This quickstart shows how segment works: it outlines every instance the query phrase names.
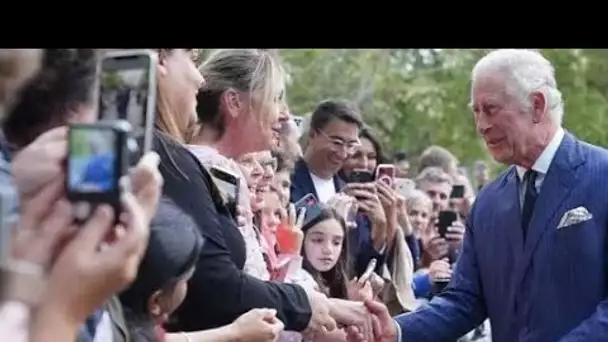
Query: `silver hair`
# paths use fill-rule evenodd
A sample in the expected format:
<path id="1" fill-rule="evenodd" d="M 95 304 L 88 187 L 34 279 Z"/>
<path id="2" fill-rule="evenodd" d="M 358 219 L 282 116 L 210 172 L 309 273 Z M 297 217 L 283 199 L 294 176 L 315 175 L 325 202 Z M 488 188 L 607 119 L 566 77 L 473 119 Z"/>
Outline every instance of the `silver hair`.
<path id="1" fill-rule="evenodd" d="M 454 182 L 452 177 L 442 169 L 440 167 L 430 166 L 430 167 L 423 168 L 415 179 L 418 189 L 423 182 L 436 183 L 447 183 L 452 186 Z"/>
<path id="2" fill-rule="evenodd" d="M 424 202 L 424 204 L 428 206 L 430 212 L 431 210 L 432 212 L 432 201 L 430 197 L 423 191 L 419 189 L 414 189 L 414 190 L 410 192 L 406 198 L 406 206 L 407 208 L 411 208 L 414 204 L 415 203 L 419 201 Z"/>
<path id="3" fill-rule="evenodd" d="M 472 80 L 475 81 L 479 75 L 489 72 L 498 72 L 503 74 L 507 79 L 507 91 L 529 109 L 532 105 L 529 95 L 533 92 L 539 92 L 543 93 L 546 99 L 547 108 L 549 115 L 558 126 L 561 126 L 564 112 L 564 106 L 561 92 L 558 89 L 553 65 L 539 51 L 522 49 L 499 49 L 491 52 L 479 60 L 472 71 Z"/>

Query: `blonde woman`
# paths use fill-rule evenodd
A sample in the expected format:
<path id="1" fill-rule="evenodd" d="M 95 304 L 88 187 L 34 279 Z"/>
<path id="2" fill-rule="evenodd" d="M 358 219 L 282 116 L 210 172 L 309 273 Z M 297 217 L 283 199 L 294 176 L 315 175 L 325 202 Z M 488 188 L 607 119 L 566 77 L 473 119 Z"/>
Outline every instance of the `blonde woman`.
<path id="1" fill-rule="evenodd" d="M 197 97 L 197 129 L 189 132 L 183 130 L 191 114 L 165 111 L 159 106 L 155 147 L 161 157 L 160 170 L 164 177 L 164 193 L 183 213 L 168 221 L 178 224 L 189 219 L 194 223 L 205 239 L 205 244 L 192 278 L 186 300 L 176 313 L 176 322 L 168 331 L 193 331 L 224 326 L 251 309 L 265 307 L 276 310 L 277 315 L 264 321 L 281 321 L 287 330 L 316 332 L 325 329 L 333 330 L 337 324 L 329 314 L 330 303 L 324 296 L 306 291 L 297 285 L 268 282 L 249 275 L 243 271 L 246 258 L 246 246 L 243 234 L 230 215 L 201 160 L 178 141 L 182 138 L 193 136 L 189 143 L 209 146 L 209 155 L 234 158 L 247 153 L 268 149 L 277 143 L 280 126 L 279 109 L 283 85 L 281 68 L 269 52 L 258 50 L 221 50 L 211 55 L 201 68 L 205 82 Z M 179 72 L 168 72 L 164 77 L 161 72 L 160 81 L 177 85 L 187 84 L 190 77 L 182 72 L 193 70 L 175 65 L 167 59 L 178 58 L 168 53 L 164 64 Z M 356 319 L 341 319 L 342 324 L 359 324 L 364 314 L 357 312 Z M 178 114 L 180 119 L 174 121 L 173 129 L 165 123 Z M 194 63 L 189 59 L 182 63 Z M 191 92 L 182 92 L 183 97 Z M 174 92 L 175 98 L 181 92 Z"/>
<path id="2" fill-rule="evenodd" d="M 239 175 L 241 179 L 241 186 L 239 194 L 240 219 L 244 224 L 239 228 L 245 240 L 246 256 L 244 271 L 260 280 L 268 280 L 270 276 L 263 258 L 262 249 L 252 221 L 253 216 L 250 212 L 252 205 L 246 178 L 236 161 L 242 160 L 243 168 L 247 169 L 249 164 L 259 162 L 251 160 L 251 153 L 270 149 L 278 144 L 281 125 L 288 117 L 279 115 L 283 99 L 283 73 L 278 62 L 270 52 L 251 49 L 220 50 L 211 55 L 200 68 L 202 73 L 207 80 L 207 84 L 199 93 L 198 102 L 199 126 L 194 129 L 194 133 L 189 142 L 189 148 L 204 166 L 219 166 L 227 168 Z"/>

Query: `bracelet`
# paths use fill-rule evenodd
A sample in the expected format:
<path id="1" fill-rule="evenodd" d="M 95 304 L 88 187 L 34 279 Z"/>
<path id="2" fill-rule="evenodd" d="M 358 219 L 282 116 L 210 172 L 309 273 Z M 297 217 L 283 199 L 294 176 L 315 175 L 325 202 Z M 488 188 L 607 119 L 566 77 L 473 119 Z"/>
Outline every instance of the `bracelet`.
<path id="1" fill-rule="evenodd" d="M 183 331 L 179 333 L 184 337 L 184 338 L 186 342 L 192 342 L 191 338 L 184 332 Z"/>
<path id="2" fill-rule="evenodd" d="M 41 299 L 46 283 L 43 270 L 39 265 L 29 262 L 21 260 L 10 260 L 0 264 L 0 288 L 2 299 L 19 301 L 24 303 L 31 307 L 35 307 Z"/>

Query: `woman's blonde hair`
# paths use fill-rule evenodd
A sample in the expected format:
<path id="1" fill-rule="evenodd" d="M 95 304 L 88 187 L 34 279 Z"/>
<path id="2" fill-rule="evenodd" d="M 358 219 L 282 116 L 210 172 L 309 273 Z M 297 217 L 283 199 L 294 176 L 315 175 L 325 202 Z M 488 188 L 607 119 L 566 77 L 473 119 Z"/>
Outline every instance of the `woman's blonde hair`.
<path id="1" fill-rule="evenodd" d="M 232 89 L 237 91 L 251 94 L 253 101 L 250 102 L 252 114 L 256 115 L 261 127 L 267 126 L 271 117 L 266 113 L 273 108 L 279 109 L 274 103 L 276 98 L 280 96 L 284 86 L 284 71 L 280 63 L 278 56 L 275 51 L 258 49 L 223 49 L 212 52 L 199 68 L 205 80 L 205 84 L 199 93 L 197 111 L 199 123 L 203 125 L 207 125 L 218 132 L 218 139 L 222 136 L 226 129 L 223 117 L 220 111 L 221 95 L 227 90 Z"/>
<path id="2" fill-rule="evenodd" d="M 180 118 L 183 116 L 176 113 L 169 100 L 167 95 L 168 91 L 167 88 L 168 86 L 165 82 L 164 78 L 159 76 L 157 82 L 157 94 L 156 117 L 156 124 L 157 128 L 181 143 L 185 143 L 187 130 L 193 124 L 194 118 L 187 122 L 181 122 Z M 173 53 L 175 49 L 156 49 L 159 55 L 159 60 L 165 59 Z"/>

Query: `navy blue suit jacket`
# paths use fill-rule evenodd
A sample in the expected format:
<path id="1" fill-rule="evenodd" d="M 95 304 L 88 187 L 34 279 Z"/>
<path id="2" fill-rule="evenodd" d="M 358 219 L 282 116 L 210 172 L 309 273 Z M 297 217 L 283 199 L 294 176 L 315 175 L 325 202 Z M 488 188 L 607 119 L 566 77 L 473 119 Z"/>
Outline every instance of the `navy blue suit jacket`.
<path id="1" fill-rule="evenodd" d="M 525 243 L 521 226 L 521 212 L 516 167 L 511 167 L 495 181 L 483 189 L 477 198 L 468 219 L 463 249 L 450 284 L 445 292 L 415 313 L 399 316 L 396 320 L 402 331 L 402 341 L 431 342 L 454 341 L 490 317 L 494 342 L 543 342 L 608 341 L 607 258 L 606 238 L 608 199 L 608 151 L 577 140 L 567 132 L 543 180 Z M 592 215 L 592 219 L 559 229 L 559 223 L 565 213 L 577 207 L 585 207 Z"/>
<path id="2" fill-rule="evenodd" d="M 364 271 L 372 257 L 377 259 L 376 273 L 380 274 L 383 265 L 386 259 L 386 255 L 378 253 L 373 246 L 371 238 L 371 223 L 366 215 L 361 214 L 357 214 L 357 229 L 350 230 L 348 238 L 350 254 L 353 259 L 354 272 L 359 277 Z M 317 199 L 318 197 L 314 184 L 310 176 L 310 172 L 304 159 L 297 160 L 292 178 L 290 201 L 294 203 L 306 195 L 310 193 L 314 194 Z M 346 183 L 336 175 L 334 175 L 334 183 L 337 193 L 344 187 Z"/>

